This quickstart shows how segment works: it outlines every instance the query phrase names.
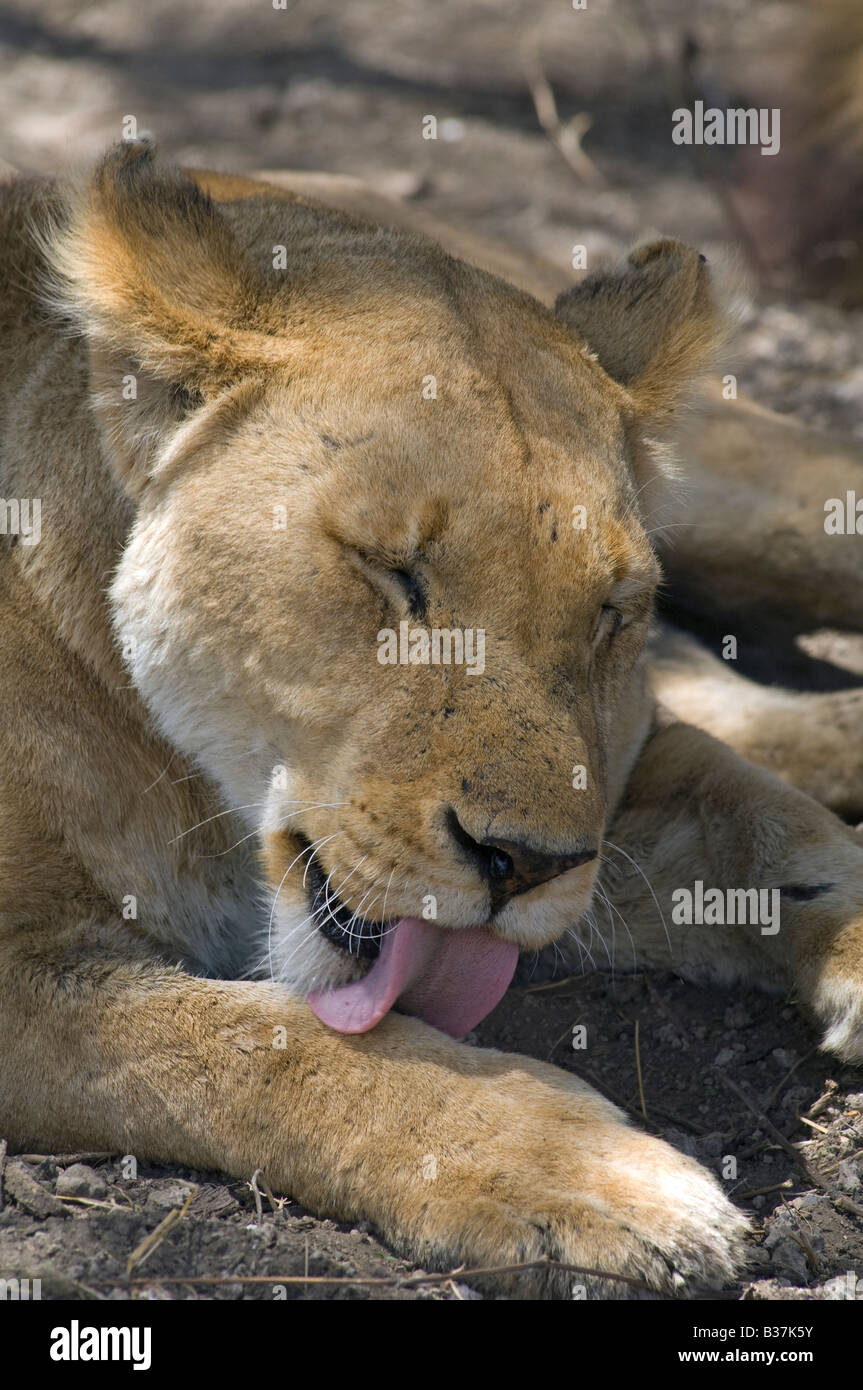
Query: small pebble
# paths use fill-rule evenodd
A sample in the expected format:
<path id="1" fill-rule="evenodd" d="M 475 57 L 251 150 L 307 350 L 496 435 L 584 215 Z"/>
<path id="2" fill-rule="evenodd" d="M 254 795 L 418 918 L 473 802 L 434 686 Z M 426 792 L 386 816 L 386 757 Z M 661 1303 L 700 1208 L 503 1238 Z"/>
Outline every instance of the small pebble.
<path id="1" fill-rule="evenodd" d="M 94 1200 L 104 1200 L 108 1195 L 108 1187 L 104 1179 L 96 1170 L 82 1163 L 75 1163 L 60 1173 L 56 1181 L 56 1191 L 58 1196 L 84 1197 Z"/>

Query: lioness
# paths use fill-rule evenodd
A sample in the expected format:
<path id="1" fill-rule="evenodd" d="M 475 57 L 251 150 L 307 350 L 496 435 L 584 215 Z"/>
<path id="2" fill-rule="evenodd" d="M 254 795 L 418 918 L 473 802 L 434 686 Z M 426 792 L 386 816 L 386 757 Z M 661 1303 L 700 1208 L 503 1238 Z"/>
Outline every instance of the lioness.
<path id="1" fill-rule="evenodd" d="M 31 521 L 3 540 L 1 1131 L 18 1148 L 111 1150 L 247 1176 L 255 1169 L 320 1215 L 369 1221 L 393 1246 L 426 1266 L 503 1265 L 548 1257 L 597 1271 L 592 1290 L 625 1295 L 628 1278 L 662 1292 L 720 1284 L 738 1266 L 745 1223 L 709 1172 L 637 1128 L 589 1086 L 551 1066 L 457 1042 L 500 1000 L 522 949 L 547 944 L 585 918 L 604 857 L 620 855 L 619 902 L 645 960 L 671 961 L 687 973 L 795 987 L 843 1058 L 863 1056 L 863 853 L 851 829 L 789 782 L 806 767 L 789 755 L 776 776 L 654 705 L 645 646 L 660 569 L 649 531 L 666 467 L 659 439 L 689 381 L 709 360 L 721 326 L 705 258 L 672 240 L 641 247 L 618 272 L 591 277 L 561 296 L 555 310 L 418 235 L 380 227 L 281 188 L 162 168 L 143 142 L 112 150 L 89 180 L 67 185 L 13 178 L 2 190 L 2 496 Z M 782 928 L 673 926 L 668 911 L 671 889 L 700 878 L 723 888 L 782 888 Z M 483 633 L 484 663 L 426 661 L 416 632 Z M 498 1285 L 523 1292 L 566 1293 L 567 1276 L 552 1266 Z M 408 660 L 382 661 L 383 634 L 407 630 Z M 652 677 L 674 684 L 674 655 Z M 749 556 L 769 596 L 769 566 Z"/>

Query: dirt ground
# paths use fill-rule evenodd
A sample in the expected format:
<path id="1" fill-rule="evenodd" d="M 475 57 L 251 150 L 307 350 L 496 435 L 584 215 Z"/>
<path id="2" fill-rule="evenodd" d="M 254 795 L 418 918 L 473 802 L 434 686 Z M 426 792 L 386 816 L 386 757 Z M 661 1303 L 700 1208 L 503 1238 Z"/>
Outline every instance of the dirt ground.
<path id="1" fill-rule="evenodd" d="M 707 182 L 689 150 L 672 145 L 669 133 L 682 51 L 692 53 L 703 90 L 756 100 L 779 72 L 796 10 L 785 2 L 753 7 L 744 0 L 591 0 L 583 12 L 559 0 L 356 0 L 349 6 L 293 0 L 277 11 L 269 0 L 153 0 L 149 3 L 6 0 L 0 6 L 0 157 L 42 172 L 89 160 L 121 135 L 124 117 L 156 133 L 165 154 L 179 161 L 235 170 L 302 168 L 352 174 L 450 221 L 569 266 L 573 245 L 585 244 L 590 265 L 650 233 L 666 232 L 742 262 L 739 225 L 728 221 L 728 188 L 739 172 L 730 158 Z M 726 1298 L 845 1298 L 850 1270 L 863 1278 L 863 1073 L 824 1056 L 791 1002 L 744 991 L 708 993 L 668 976 L 575 976 L 552 953 L 522 962 L 516 984 L 472 1040 L 551 1060 L 585 1077 L 650 1128 L 712 1168 L 753 1219 L 749 1269 Z M 41 1278 L 43 1298 L 479 1298 L 481 1289 L 459 1278 L 424 1282 L 368 1232 L 314 1219 L 293 1202 L 257 1204 L 251 1185 L 216 1175 L 142 1165 L 133 1178 L 116 1155 L 9 1156 L 0 1185 L 0 1274 Z M 742 323 L 733 365 L 742 389 L 776 409 L 863 437 L 862 315 L 797 300 L 752 274 L 738 301 Z M 563 121 L 587 112 L 583 171 L 570 168 L 539 124 L 525 76 L 525 55 L 537 47 Z M 830 633 L 809 636 L 801 646 L 832 663 L 842 681 L 863 677 L 862 643 Z M 588 1025 L 589 1051 L 572 1050 L 573 1025 Z M 423 116 L 437 116 L 439 139 L 422 140 Z M 801 650 L 799 670 L 786 677 L 805 685 L 809 669 Z"/>

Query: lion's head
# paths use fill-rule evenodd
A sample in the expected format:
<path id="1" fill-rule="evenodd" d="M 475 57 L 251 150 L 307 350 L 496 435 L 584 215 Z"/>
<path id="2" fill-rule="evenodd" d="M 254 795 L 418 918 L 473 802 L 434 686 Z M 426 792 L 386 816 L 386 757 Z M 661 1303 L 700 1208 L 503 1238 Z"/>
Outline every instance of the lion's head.
<path id="1" fill-rule="evenodd" d="M 620 271 L 590 277 L 549 310 L 528 296 L 442 252 L 432 241 L 380 229 L 261 187 L 261 196 L 218 208 L 180 173 L 161 170 L 140 145 L 115 150 L 73 197 L 51 247 L 66 305 L 91 341 L 92 391 L 106 447 L 137 514 L 111 589 L 115 626 L 129 652 L 133 679 L 163 732 L 214 779 L 259 839 L 269 889 L 263 954 L 275 977 L 307 993 L 320 1017 L 346 1031 L 365 1031 L 395 1002 L 456 1034 L 468 1030 L 497 1000 L 511 978 L 518 947 L 537 947 L 560 935 L 589 906 L 604 828 L 650 719 L 640 663 L 659 571 L 644 521 L 662 465 L 650 439 L 714 344 L 716 314 L 702 257 L 671 241 L 638 250 Z"/>

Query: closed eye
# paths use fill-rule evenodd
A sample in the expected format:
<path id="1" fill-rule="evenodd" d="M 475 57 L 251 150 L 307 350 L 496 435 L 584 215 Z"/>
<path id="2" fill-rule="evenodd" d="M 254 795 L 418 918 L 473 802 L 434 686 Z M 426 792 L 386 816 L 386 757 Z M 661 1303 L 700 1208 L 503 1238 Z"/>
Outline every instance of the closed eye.
<path id="1" fill-rule="evenodd" d="M 650 617 L 658 573 L 657 569 L 653 574 L 631 576 L 618 582 L 607 596 L 611 601 L 603 603 L 595 622 L 593 641 L 594 649 L 601 644 L 610 645 L 616 636 L 633 626 L 642 627 Z"/>
<path id="2" fill-rule="evenodd" d="M 390 601 L 400 601 L 406 604 L 411 617 L 424 619 L 427 607 L 427 592 L 424 578 L 414 570 L 407 567 L 398 565 L 379 557 L 366 554 L 351 546 L 348 552 L 370 583 Z"/>
<path id="3" fill-rule="evenodd" d="M 603 605 L 602 613 L 608 636 L 613 637 L 624 625 L 624 615 L 621 610 L 611 605 Z"/>
<path id="4" fill-rule="evenodd" d="M 604 642 L 610 642 L 629 621 L 622 611 L 613 605 L 605 604 L 600 611 L 594 635 L 594 647 Z"/>
<path id="5" fill-rule="evenodd" d="M 405 569 L 394 569 L 389 572 L 399 585 L 413 617 L 423 618 L 426 612 L 427 600 L 425 587 L 421 579 L 415 572 Z"/>

